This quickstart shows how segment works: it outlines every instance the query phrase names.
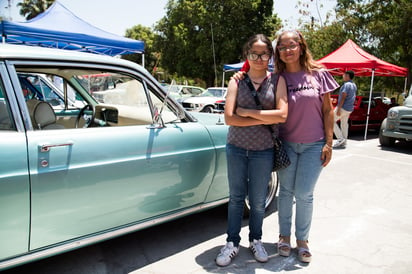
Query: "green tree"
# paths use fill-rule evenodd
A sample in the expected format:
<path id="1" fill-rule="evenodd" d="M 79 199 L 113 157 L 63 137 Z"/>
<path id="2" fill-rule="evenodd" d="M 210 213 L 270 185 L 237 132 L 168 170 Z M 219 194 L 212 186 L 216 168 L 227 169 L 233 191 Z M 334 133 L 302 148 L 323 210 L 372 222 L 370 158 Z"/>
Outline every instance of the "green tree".
<path id="1" fill-rule="evenodd" d="M 411 81 L 412 57 L 412 2 L 409 0 L 371 0 L 367 1 L 361 0 L 337 0 L 337 21 L 342 24 L 345 30 L 358 38 L 353 40 L 370 53 L 385 61 L 408 68 L 409 73 L 408 77 L 409 85 Z M 377 88 L 391 87 L 395 86 L 403 88 L 403 80 L 398 77 L 378 77 L 376 84 Z M 398 87 L 396 91 L 401 91 Z"/>
<path id="2" fill-rule="evenodd" d="M 154 73 L 154 68 L 158 65 L 158 61 L 160 57 L 160 55 L 154 47 L 155 33 L 151 29 L 151 28 L 140 25 L 138 25 L 126 30 L 125 36 L 132 39 L 144 41 L 145 45 L 145 50 L 144 54 L 145 62 L 145 68 L 150 72 Z M 129 54 L 122 57 L 123 58 L 137 63 L 142 65 L 142 59 L 141 54 Z"/>
<path id="3" fill-rule="evenodd" d="M 20 7 L 20 9 L 19 13 L 27 19 L 25 20 L 29 20 L 33 18 L 47 10 L 49 6 L 50 6 L 56 1 L 54 0 L 24 0 L 16 5 Z"/>
<path id="4" fill-rule="evenodd" d="M 275 32 L 280 25 L 280 20 L 272 14 L 273 6 L 273 0 L 221 0 L 217 1 L 199 0 L 188 1 L 184 0 L 169 0 L 166 9 L 166 16 L 159 21 L 155 28 L 158 34 L 155 45 L 159 48 L 162 54 L 161 63 L 163 67 L 173 73 L 192 78 L 202 78 L 208 86 L 217 85 L 224 63 L 240 62 L 243 45 L 252 34 L 263 33 L 273 38 Z"/>

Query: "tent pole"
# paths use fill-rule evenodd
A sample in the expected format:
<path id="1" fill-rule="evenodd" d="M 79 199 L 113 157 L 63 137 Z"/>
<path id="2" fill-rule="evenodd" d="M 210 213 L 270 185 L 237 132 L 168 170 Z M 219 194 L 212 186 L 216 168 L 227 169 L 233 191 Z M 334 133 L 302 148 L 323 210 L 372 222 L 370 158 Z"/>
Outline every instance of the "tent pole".
<path id="1" fill-rule="evenodd" d="M 367 117 L 365 129 L 364 140 L 368 139 L 367 138 L 368 122 L 369 122 L 370 110 L 371 100 L 373 88 L 374 76 L 375 69 L 373 67 L 372 71 L 371 84 L 369 98 L 368 106 Z"/>
<path id="2" fill-rule="evenodd" d="M 143 52 L 142 57 L 142 67 L 145 67 L 145 56 Z"/>
<path id="3" fill-rule="evenodd" d="M 224 88 L 225 74 L 225 70 L 223 70 L 222 83 L 222 88 Z"/>
<path id="4" fill-rule="evenodd" d="M 404 86 L 403 94 L 404 92 L 406 95 L 407 91 L 407 77 L 405 77 Z"/>

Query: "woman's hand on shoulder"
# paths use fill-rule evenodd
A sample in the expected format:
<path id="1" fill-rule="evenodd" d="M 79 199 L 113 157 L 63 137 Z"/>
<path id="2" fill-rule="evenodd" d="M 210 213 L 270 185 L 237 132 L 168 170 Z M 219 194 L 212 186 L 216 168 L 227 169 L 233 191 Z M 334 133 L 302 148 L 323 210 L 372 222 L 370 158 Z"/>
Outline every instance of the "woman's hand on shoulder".
<path id="1" fill-rule="evenodd" d="M 235 80 L 239 81 L 244 79 L 245 76 L 243 75 L 247 72 L 241 71 L 236 72 L 230 79 L 233 80 Z"/>

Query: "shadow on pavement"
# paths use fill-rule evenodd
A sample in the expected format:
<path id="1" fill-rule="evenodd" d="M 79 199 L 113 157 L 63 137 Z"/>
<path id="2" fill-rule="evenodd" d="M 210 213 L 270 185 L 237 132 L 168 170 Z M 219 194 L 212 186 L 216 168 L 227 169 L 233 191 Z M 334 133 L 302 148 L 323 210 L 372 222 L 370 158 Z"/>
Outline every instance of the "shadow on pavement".
<path id="1" fill-rule="evenodd" d="M 227 222 L 227 205 L 223 205 L 209 210 L 185 217 L 126 235 L 79 249 L 20 266 L 1 272 L 3 274 L 37 273 L 46 274 L 53 274 L 57 273 L 62 274 L 122 274 L 132 272 L 163 259 L 174 255 L 206 241 L 225 234 Z M 277 201 L 275 198 L 267 212 L 267 217 L 277 211 Z M 213 259 L 221 247 L 218 246 L 207 252 L 214 252 Z M 247 226 L 248 222 L 246 217 L 241 226 Z"/>
<path id="2" fill-rule="evenodd" d="M 387 151 L 402 153 L 412 155 L 412 141 L 396 141 L 394 145 L 389 147 L 385 146 L 380 146 L 381 149 Z"/>

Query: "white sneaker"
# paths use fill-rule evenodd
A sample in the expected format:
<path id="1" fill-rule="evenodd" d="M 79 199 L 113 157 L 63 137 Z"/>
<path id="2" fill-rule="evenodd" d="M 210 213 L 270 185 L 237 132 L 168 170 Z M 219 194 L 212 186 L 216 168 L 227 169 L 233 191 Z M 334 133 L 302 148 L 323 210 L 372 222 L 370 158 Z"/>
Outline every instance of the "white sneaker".
<path id="1" fill-rule="evenodd" d="M 346 145 L 346 140 L 344 139 L 339 139 L 341 140 L 337 140 L 336 142 L 333 146 L 333 148 L 344 148 Z"/>
<path id="2" fill-rule="evenodd" d="M 239 248 L 234 246 L 234 243 L 232 242 L 227 242 L 225 246 L 221 249 L 219 254 L 217 255 L 216 260 L 216 264 L 219 266 L 225 266 L 229 265 L 234 257 L 238 254 L 239 250 Z"/>
<path id="3" fill-rule="evenodd" d="M 261 241 L 259 240 L 253 240 L 253 242 L 250 242 L 250 249 L 252 252 L 256 260 L 260 262 L 267 262 L 268 260 L 268 256 L 266 251 Z"/>

